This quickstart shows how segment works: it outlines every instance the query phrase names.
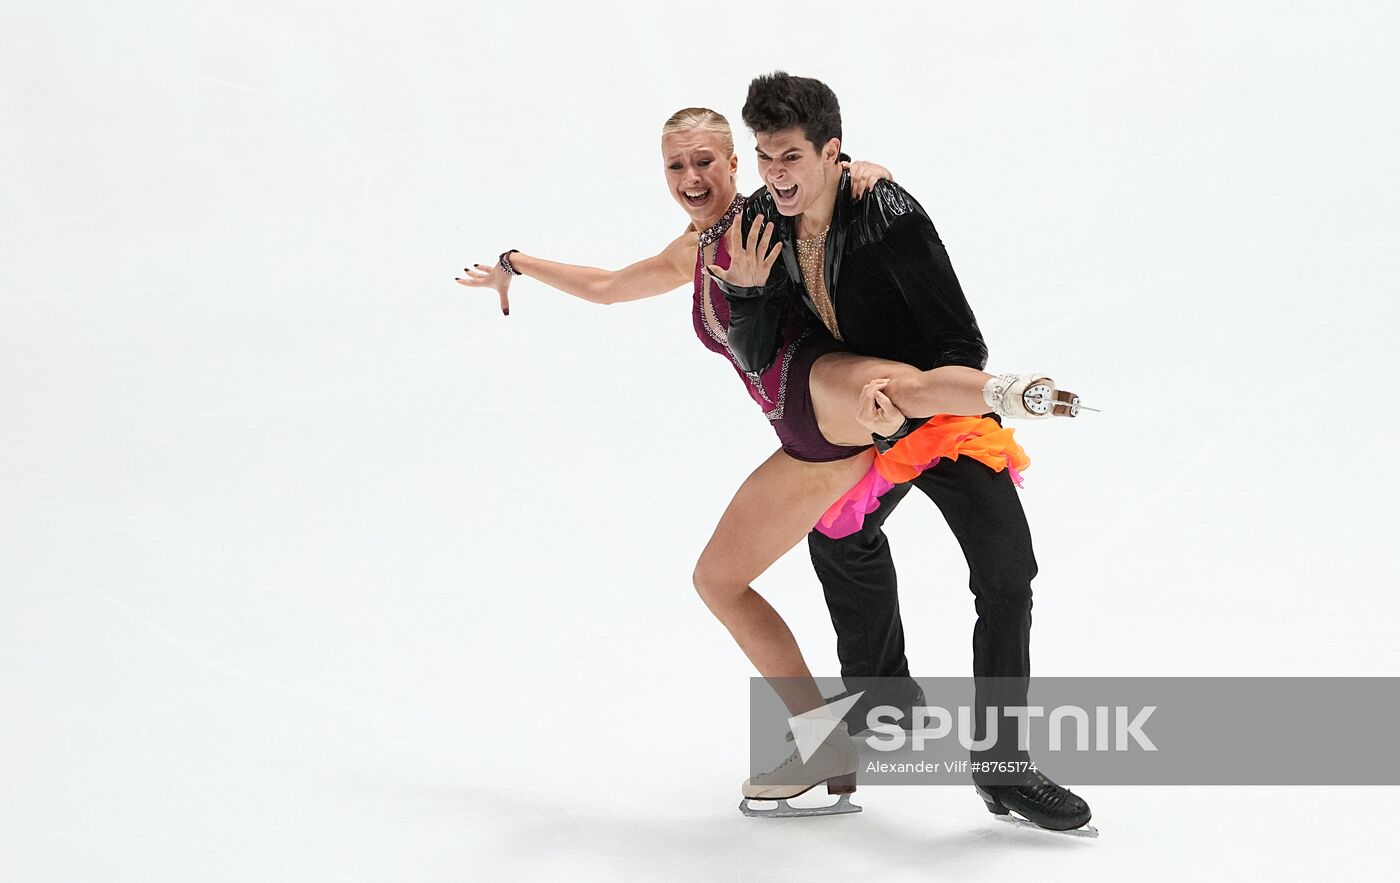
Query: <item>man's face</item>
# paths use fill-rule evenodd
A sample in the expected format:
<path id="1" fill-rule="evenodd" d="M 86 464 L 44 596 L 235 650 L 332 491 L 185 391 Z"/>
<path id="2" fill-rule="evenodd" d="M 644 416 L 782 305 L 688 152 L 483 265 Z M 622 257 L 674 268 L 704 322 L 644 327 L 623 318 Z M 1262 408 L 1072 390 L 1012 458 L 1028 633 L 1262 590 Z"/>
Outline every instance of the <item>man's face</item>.
<path id="1" fill-rule="evenodd" d="M 827 191 L 827 187 L 833 178 L 839 179 L 842 167 L 835 161 L 839 155 L 840 141 L 832 138 L 818 151 L 798 126 L 782 131 L 757 135 L 757 163 L 759 171 L 780 213 L 787 216 L 799 216 Z"/>

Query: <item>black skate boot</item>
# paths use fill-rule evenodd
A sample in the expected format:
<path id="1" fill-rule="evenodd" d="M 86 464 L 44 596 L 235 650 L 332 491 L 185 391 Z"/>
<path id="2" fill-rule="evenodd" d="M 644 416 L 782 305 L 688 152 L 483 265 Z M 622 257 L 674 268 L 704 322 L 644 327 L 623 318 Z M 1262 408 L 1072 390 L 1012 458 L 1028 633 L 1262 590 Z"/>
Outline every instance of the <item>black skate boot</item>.
<path id="1" fill-rule="evenodd" d="M 852 678 L 845 681 L 847 688 L 844 692 L 824 699 L 829 705 L 858 692 L 861 695 L 843 717 L 852 739 L 875 732 L 868 723 L 869 713 L 872 709 L 882 706 L 892 706 L 902 712 L 902 717 L 892 723 L 907 731 L 913 731 L 917 721 L 913 708 L 926 705 L 925 694 L 917 681 L 909 677 L 894 678 Z M 877 723 L 888 720 L 890 715 L 881 715 Z M 793 734 L 787 733 L 786 739 L 792 742 Z"/>
<path id="2" fill-rule="evenodd" d="M 869 720 L 869 711 L 882 706 L 893 706 L 903 714 L 894 724 L 907 731 L 913 730 L 918 722 L 913 708 L 926 705 L 926 699 L 921 686 L 912 678 L 887 678 L 851 679 L 847 681 L 848 690 L 843 696 L 858 692 L 863 693 L 844 717 L 853 738 L 873 732 Z M 875 724 L 881 726 L 880 720 L 888 722 L 891 715 L 885 714 Z"/>
<path id="3" fill-rule="evenodd" d="M 992 814 L 1004 816 L 1013 811 L 1038 826 L 1057 831 L 1069 831 L 1085 827 L 1092 817 L 1088 803 L 1069 790 L 1058 785 L 1038 771 L 1031 771 L 1021 783 L 1009 785 L 976 784 L 975 788 Z"/>

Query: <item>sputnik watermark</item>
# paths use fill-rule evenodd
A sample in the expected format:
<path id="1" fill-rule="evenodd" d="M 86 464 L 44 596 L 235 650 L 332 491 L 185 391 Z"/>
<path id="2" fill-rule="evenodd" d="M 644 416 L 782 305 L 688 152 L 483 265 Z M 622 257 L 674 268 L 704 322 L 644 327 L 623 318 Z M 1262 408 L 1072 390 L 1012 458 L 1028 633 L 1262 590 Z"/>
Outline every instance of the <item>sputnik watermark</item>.
<path id="1" fill-rule="evenodd" d="M 1341 785 L 1400 786 L 1400 770 L 1395 749 L 1400 737 L 1400 677 L 1117 677 L 817 678 L 826 711 L 794 724 L 783 695 L 804 693 L 778 689 L 785 684 L 755 677 L 750 683 L 750 771 L 754 776 L 772 769 L 793 753 L 791 738 L 799 740 L 810 763 L 830 752 L 811 753 L 841 733 L 851 736 L 861 758 L 861 785 L 965 784 L 984 778 L 988 770 L 961 766 L 962 759 L 993 764 L 1035 761 L 1057 780 L 1082 785 Z M 860 699 L 847 710 L 833 706 L 855 696 Z M 828 727 L 822 716 L 846 721 Z"/>
<path id="2" fill-rule="evenodd" d="M 998 721 L 1003 716 L 1016 719 L 1020 750 L 1029 750 L 1031 718 L 1046 718 L 1049 731 L 1049 751 L 1062 751 L 1066 724 L 1070 724 L 1075 751 L 1090 751 L 1091 731 L 1094 751 L 1129 751 L 1132 744 L 1142 751 L 1154 752 L 1159 750 L 1142 728 L 1158 706 L 1143 706 L 1130 718 L 1130 706 L 1094 706 L 1092 712 L 1076 705 L 1060 705 L 1052 708 L 1047 716 L 1045 706 L 985 706 L 985 726 L 982 739 L 975 738 L 973 709 L 966 705 L 956 707 L 957 738 L 962 747 L 970 751 L 984 751 L 996 746 L 998 739 Z M 916 724 L 908 731 L 899 724 L 905 712 L 893 706 L 878 706 L 869 711 L 866 723 L 872 730 L 865 743 L 874 750 L 890 752 L 909 747 L 916 751 L 923 750 L 928 742 L 946 739 L 953 732 L 954 714 L 943 706 L 915 706 L 911 709 Z"/>

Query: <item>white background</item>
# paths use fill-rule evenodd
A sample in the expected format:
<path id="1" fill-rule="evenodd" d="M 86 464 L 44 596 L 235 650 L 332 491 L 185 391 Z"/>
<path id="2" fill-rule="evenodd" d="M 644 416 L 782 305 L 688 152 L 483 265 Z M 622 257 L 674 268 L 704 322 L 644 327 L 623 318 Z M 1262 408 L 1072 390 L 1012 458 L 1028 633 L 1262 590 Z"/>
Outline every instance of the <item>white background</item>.
<path id="1" fill-rule="evenodd" d="M 749 78 L 778 68 L 824 79 L 842 99 L 848 152 L 886 164 L 934 217 L 988 340 L 994 369 L 1047 371 L 1104 413 L 1017 428 L 1034 462 L 1022 493 L 1039 555 L 1033 651 L 1037 675 L 1400 675 L 1394 547 L 1396 188 L 1397 14 L 1385 4 L 1253 3 L 796 4 L 171 2 L 30 4 L 4 1 L 0 57 L 0 880 L 220 881 L 971 879 L 1345 879 L 1386 866 L 1376 842 L 1393 831 L 1394 788 L 1083 788 L 1103 837 L 1078 841 L 998 823 L 967 788 L 863 788 L 863 815 L 799 821 L 744 820 L 735 809 L 746 764 L 747 661 L 689 587 L 690 568 L 731 492 L 776 443 L 729 367 L 693 340 L 687 292 L 604 310 L 521 279 L 507 320 L 491 294 L 454 285 L 463 265 L 510 249 L 613 268 L 655 252 L 687 223 L 665 190 L 657 135 L 675 108 L 709 104 L 735 122 L 744 190 L 758 185 L 739 113 Z M 973 610 L 961 554 L 931 503 L 914 493 L 890 523 L 915 674 L 968 673 Z M 836 674 L 833 633 L 803 549 L 757 583 L 790 622 L 817 673 Z"/>

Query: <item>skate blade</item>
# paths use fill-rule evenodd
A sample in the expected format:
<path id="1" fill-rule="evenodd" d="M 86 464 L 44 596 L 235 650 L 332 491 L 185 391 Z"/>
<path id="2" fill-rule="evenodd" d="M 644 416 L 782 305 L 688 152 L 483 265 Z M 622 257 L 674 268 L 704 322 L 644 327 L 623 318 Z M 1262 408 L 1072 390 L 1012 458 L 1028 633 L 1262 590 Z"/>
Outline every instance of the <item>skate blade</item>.
<path id="1" fill-rule="evenodd" d="M 1014 812 L 1004 815 L 998 815 L 997 818 L 1017 826 L 1029 828 L 1044 833 L 1058 835 L 1068 835 L 1082 838 L 1095 839 L 1099 837 L 1099 830 L 1092 825 L 1087 824 L 1076 829 L 1060 830 L 1045 828 L 1019 816 L 1015 815 Z"/>
<path id="2" fill-rule="evenodd" d="M 1079 396 L 1063 390 L 1057 390 L 1053 399 L 1047 400 L 1040 398 L 1033 399 L 1038 404 L 1048 404 L 1050 414 L 1054 416 L 1069 417 L 1077 417 L 1081 410 L 1101 413 L 1100 409 L 1091 407 L 1081 403 Z"/>
<path id="3" fill-rule="evenodd" d="M 751 799 L 758 802 L 777 804 L 774 809 L 760 809 L 750 806 L 750 798 L 744 798 L 739 805 L 740 812 L 747 817 L 764 818 L 819 816 L 861 812 L 864 808 L 850 802 L 850 794 L 841 794 L 838 802 L 824 807 L 792 807 L 786 799 L 766 800 L 759 798 Z"/>

